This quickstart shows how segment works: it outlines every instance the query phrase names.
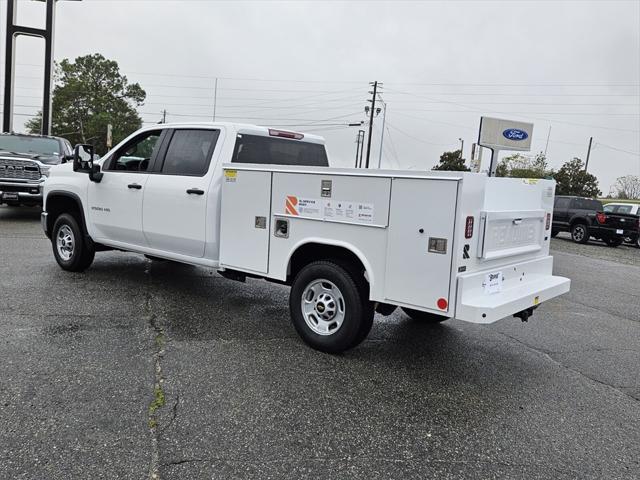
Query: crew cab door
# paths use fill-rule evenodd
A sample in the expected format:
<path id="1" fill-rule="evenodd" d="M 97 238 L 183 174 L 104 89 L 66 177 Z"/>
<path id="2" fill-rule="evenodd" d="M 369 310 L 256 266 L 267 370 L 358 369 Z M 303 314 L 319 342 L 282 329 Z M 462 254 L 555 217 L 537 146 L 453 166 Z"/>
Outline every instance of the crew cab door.
<path id="1" fill-rule="evenodd" d="M 216 129 L 196 128 L 184 128 L 169 131 L 154 168 L 154 172 L 150 176 L 145 189 L 143 211 L 143 230 L 149 246 L 157 250 L 194 257 L 204 257 L 206 241 L 207 207 L 213 167 L 209 168 L 220 131 Z M 213 203 L 212 212 L 217 207 Z"/>
<path id="2" fill-rule="evenodd" d="M 149 177 L 148 171 L 156 156 L 161 142 L 162 130 L 151 130 L 139 134 L 125 144 L 106 159 L 102 166 L 103 177 L 99 183 L 89 181 L 88 190 L 88 214 L 95 241 L 103 240 L 107 243 L 111 241 L 119 242 L 134 246 L 146 246 L 147 243 L 142 230 L 142 218 L 143 196 Z"/>
<path id="3" fill-rule="evenodd" d="M 556 197 L 554 201 L 553 222 L 554 226 L 559 227 L 557 228 L 569 226 L 568 209 L 571 202 L 571 198 L 561 197 Z"/>

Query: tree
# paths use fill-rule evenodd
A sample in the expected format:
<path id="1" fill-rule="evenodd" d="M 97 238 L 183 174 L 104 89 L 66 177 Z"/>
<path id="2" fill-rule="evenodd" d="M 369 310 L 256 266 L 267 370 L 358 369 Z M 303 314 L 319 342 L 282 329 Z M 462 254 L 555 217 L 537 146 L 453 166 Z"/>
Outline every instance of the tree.
<path id="1" fill-rule="evenodd" d="M 81 143 L 93 143 L 96 147 L 96 152 L 102 155 L 107 151 L 106 140 L 107 125 L 112 124 L 113 144 L 117 143 L 134 131 L 141 127 L 142 121 L 135 109 L 145 101 L 146 93 L 138 83 L 129 83 L 127 77 L 121 74 L 117 62 L 107 59 L 98 53 L 76 58 L 74 62 L 65 59 L 56 65 L 52 112 L 52 134 L 66 137 L 72 144 Z M 42 111 L 26 123 L 27 129 L 32 133 L 40 133 L 41 127 Z"/>
<path id="2" fill-rule="evenodd" d="M 461 156 L 461 150 L 457 150 L 450 152 L 444 152 L 440 157 L 439 164 L 433 167 L 432 170 L 449 171 L 470 171 L 470 169 L 466 167 L 465 161 Z"/>
<path id="3" fill-rule="evenodd" d="M 612 189 L 616 197 L 620 199 L 640 199 L 640 176 L 630 175 L 625 175 L 627 176 L 618 177 Z"/>
<path id="4" fill-rule="evenodd" d="M 601 195 L 598 185 L 598 181 L 596 177 L 584 170 L 585 166 L 581 159 L 575 158 L 564 164 L 554 176 L 557 183 L 556 190 L 556 195 L 571 195 L 587 197 L 597 197 Z"/>
<path id="5" fill-rule="evenodd" d="M 531 155 L 525 155 L 518 153 L 505 157 L 500 162 L 496 170 L 496 176 L 505 177 L 530 178 L 547 178 L 553 176 L 554 172 L 548 168 L 548 165 L 545 154 L 541 152 L 532 157 Z"/>

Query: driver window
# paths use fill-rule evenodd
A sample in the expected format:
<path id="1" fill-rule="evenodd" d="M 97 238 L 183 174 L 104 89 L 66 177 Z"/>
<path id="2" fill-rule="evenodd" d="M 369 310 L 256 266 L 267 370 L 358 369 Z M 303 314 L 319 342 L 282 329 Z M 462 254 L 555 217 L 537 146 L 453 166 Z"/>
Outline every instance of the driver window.
<path id="1" fill-rule="evenodd" d="M 161 130 L 146 132 L 127 143 L 116 153 L 110 163 L 108 170 L 116 171 L 139 172 L 144 172 L 148 170 L 150 160 L 158 147 Z"/>

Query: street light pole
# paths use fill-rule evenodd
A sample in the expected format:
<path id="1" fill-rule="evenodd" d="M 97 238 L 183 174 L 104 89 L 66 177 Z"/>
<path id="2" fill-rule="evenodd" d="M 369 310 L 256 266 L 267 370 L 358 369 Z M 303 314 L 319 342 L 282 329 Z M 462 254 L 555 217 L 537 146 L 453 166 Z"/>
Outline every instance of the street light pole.
<path id="1" fill-rule="evenodd" d="M 461 143 L 460 153 L 459 158 L 461 159 L 463 157 L 464 141 L 462 138 L 459 138 L 459 140 Z"/>

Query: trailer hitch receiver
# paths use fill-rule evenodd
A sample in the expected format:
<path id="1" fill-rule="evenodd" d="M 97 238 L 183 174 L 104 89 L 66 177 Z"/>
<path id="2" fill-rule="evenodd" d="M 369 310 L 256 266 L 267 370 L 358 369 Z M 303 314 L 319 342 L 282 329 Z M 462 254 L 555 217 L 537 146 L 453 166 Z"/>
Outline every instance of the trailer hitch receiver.
<path id="1" fill-rule="evenodd" d="M 528 320 L 533 314 L 535 307 L 531 307 L 529 308 L 521 311 L 514 314 L 513 317 L 518 318 L 520 318 L 522 322 L 527 322 Z"/>

